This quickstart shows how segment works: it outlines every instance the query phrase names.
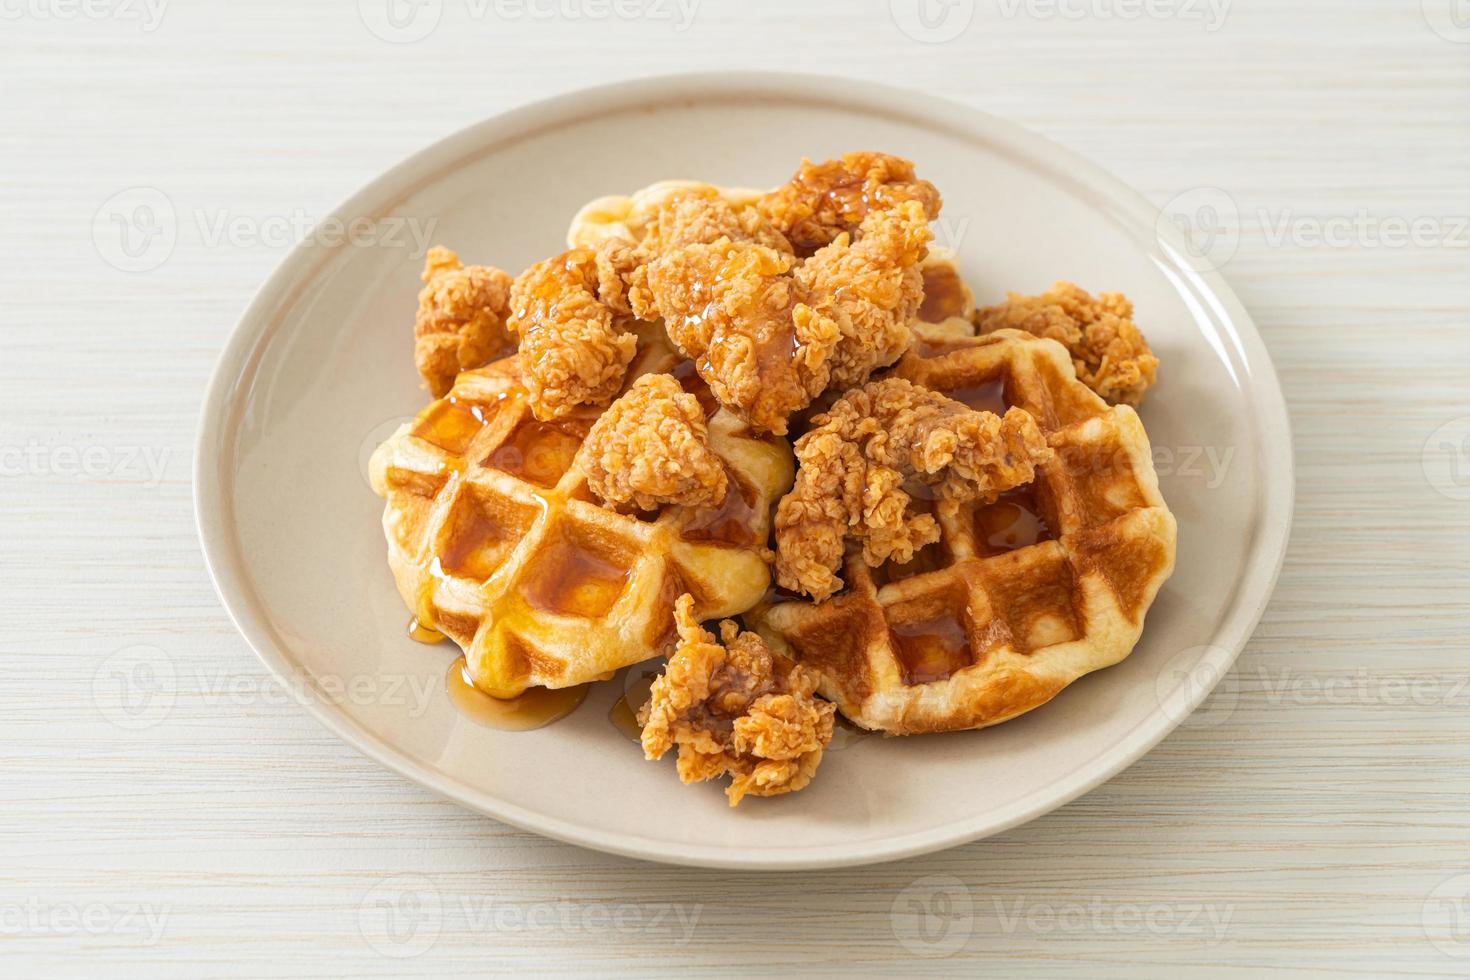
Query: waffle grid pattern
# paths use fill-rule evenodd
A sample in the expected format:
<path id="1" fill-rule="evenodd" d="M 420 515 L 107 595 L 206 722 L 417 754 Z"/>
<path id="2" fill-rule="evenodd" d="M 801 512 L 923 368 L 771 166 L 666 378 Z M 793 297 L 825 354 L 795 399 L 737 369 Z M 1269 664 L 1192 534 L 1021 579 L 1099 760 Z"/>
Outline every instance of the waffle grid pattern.
<path id="1" fill-rule="evenodd" d="M 673 603 L 684 590 L 693 593 L 700 619 L 734 615 L 757 601 L 769 585 L 769 570 L 760 553 L 768 535 L 770 508 L 791 482 L 790 450 L 783 442 L 753 436 L 729 412 L 715 411 L 709 421 L 712 448 L 726 461 L 732 490 L 717 508 L 664 507 L 654 515 L 621 514 L 604 508 L 591 496 L 574 456 L 596 416 L 596 411 L 547 424 L 532 417 L 513 357 L 461 375 L 449 395 L 431 405 L 376 450 L 371 468 L 374 487 L 387 501 L 384 517 L 391 566 L 401 594 L 422 624 L 440 630 L 463 648 L 476 686 L 497 696 L 513 696 L 529 686 L 565 687 L 600 678 L 658 652 L 673 635 Z M 700 384 L 656 333 L 649 332 L 628 382 L 649 371 L 670 371 L 693 389 Z"/>
<path id="2" fill-rule="evenodd" d="M 925 338 L 898 365 L 895 373 L 976 407 L 997 412 L 1016 404 L 1033 414 L 1058 456 L 1039 470 L 1036 482 L 987 506 L 963 508 L 956 518 L 940 516 L 942 540 L 920 552 L 913 563 L 869 569 L 855 552 L 845 562 L 846 591 L 821 605 L 799 600 L 765 607 L 750 617 L 769 641 L 823 673 L 822 694 L 838 702 L 845 715 L 862 726 L 901 734 L 986 727 L 1043 704 L 1079 676 L 1121 660 L 1133 649 L 1156 591 L 1173 567 L 1176 525 L 1159 493 L 1147 436 L 1131 407 L 1110 407 L 1079 383 L 1063 347 L 1016 331 L 1000 331 L 980 338 Z"/>

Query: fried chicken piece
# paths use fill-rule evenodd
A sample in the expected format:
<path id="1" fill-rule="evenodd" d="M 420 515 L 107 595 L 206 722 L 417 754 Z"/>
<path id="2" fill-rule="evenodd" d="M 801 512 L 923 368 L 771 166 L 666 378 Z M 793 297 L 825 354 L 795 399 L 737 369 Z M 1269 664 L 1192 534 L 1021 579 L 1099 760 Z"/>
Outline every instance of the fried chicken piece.
<path id="1" fill-rule="evenodd" d="M 814 315 L 836 321 L 839 337 L 830 360 L 830 386 L 842 390 L 863 383 L 875 369 L 893 364 L 908 347 L 925 290 L 921 265 L 932 237 L 927 213 L 918 201 L 906 201 L 891 209 L 870 212 L 863 220 L 855 243 L 845 231 L 806 261 L 796 272 L 796 279 L 806 288 L 808 306 Z"/>
<path id="2" fill-rule="evenodd" d="M 464 266 L 453 251 L 440 245 L 429 249 L 421 278 L 425 285 L 419 295 L 414 329 L 416 366 L 434 398 L 445 396 L 460 372 L 482 366 L 515 350 L 515 341 L 506 328 L 511 282 L 510 274 L 492 266 Z"/>
<path id="3" fill-rule="evenodd" d="M 720 627 L 722 645 L 692 617 L 693 596 L 686 593 L 675 602 L 675 620 L 680 638 L 664 672 L 652 685 L 650 700 L 638 712 L 645 758 L 656 761 L 677 744 L 679 777 L 685 784 L 731 775 L 734 779 L 725 792 L 732 807 L 746 795 L 772 796 L 800 790 L 810 782 L 832 737 L 835 706 L 814 696 L 818 677 L 807 669 L 770 650 L 756 634 L 741 631 L 728 619 Z"/>
<path id="4" fill-rule="evenodd" d="M 908 201 L 888 210 L 871 212 L 859 227 L 856 239 L 846 231 L 799 266 L 791 253 L 755 241 L 724 236 L 714 241 L 670 246 L 632 278 L 633 307 L 642 317 L 662 316 L 671 339 L 695 364 L 717 399 L 761 430 L 785 435 L 788 417 L 833 385 L 843 388 L 864 382 L 874 369 L 893 363 L 908 346 L 924 287 L 920 267 L 931 237 L 926 213 L 918 202 Z M 678 228 L 720 228 L 734 220 L 734 212 L 717 199 L 689 197 L 675 208 L 685 215 L 681 226 L 672 217 L 662 232 L 678 242 Z M 694 220 L 692 206 L 700 202 L 729 213 L 702 223 Z"/>
<path id="5" fill-rule="evenodd" d="M 1007 490 L 1033 481 L 1036 467 L 1054 456 L 1032 416 L 1014 406 L 1003 416 L 973 410 L 943 395 L 894 377 L 849 392 L 826 413 L 813 418 L 814 428 L 795 443 L 799 468 L 793 489 L 780 501 L 775 519 L 777 583 L 823 601 L 843 586 L 839 571 L 847 540 L 862 541 L 864 561 L 874 568 L 889 560 L 907 564 L 919 549 L 940 539 L 935 515 L 913 509 L 913 492 L 934 497 L 938 514 L 953 516 L 964 503 L 988 503 Z"/>
<path id="6" fill-rule="evenodd" d="M 941 208 L 941 196 L 933 184 L 917 178 L 912 162 L 894 156 L 872 152 L 858 152 L 817 164 L 805 159 L 797 172 L 787 183 L 762 197 L 756 206 L 772 225 L 788 238 L 799 254 L 806 255 L 836 239 L 839 234 L 856 230 L 872 211 L 890 209 L 908 200 L 920 203 L 930 220 L 937 218 Z"/>
<path id="7" fill-rule="evenodd" d="M 646 266 L 666 251 L 696 244 L 711 244 L 723 238 L 734 242 L 759 244 L 788 255 L 792 253 L 791 245 L 752 206 L 737 211 L 714 187 L 702 186 L 679 190 L 664 200 L 638 242 L 612 237 L 598 247 L 600 286 L 605 301 L 614 308 L 652 321 L 661 315 L 647 287 Z"/>
<path id="8" fill-rule="evenodd" d="M 832 319 L 815 315 L 796 315 L 805 290 L 791 273 L 794 258 L 771 247 L 722 237 L 711 244 L 695 243 L 666 251 L 646 267 L 647 287 L 671 340 L 692 360 L 718 401 L 745 417 L 755 429 L 781 435 L 786 432 L 788 415 L 806 405 L 828 385 L 830 376 L 826 361 L 837 341 L 839 325 Z"/>
<path id="9" fill-rule="evenodd" d="M 974 321 L 982 334 L 1009 327 L 1059 342 L 1070 352 L 1079 379 L 1110 404 L 1138 405 L 1155 380 L 1159 363 L 1133 320 L 1133 304 L 1121 293 L 1103 293 L 1095 298 L 1072 283 L 1059 281 L 1049 291 L 1034 297 L 1010 293 L 1005 304 L 978 310 Z"/>
<path id="10" fill-rule="evenodd" d="M 598 254 L 589 249 L 574 249 L 530 267 L 515 280 L 510 295 L 511 329 L 520 334 L 520 364 L 535 416 L 545 421 L 560 417 L 583 405 L 605 405 L 617 391 L 636 350 L 636 338 L 629 330 L 629 318 L 601 300 Z"/>
<path id="11" fill-rule="evenodd" d="M 652 256 L 672 248 L 699 243 L 709 244 L 721 238 L 759 244 L 787 254 L 793 254 L 792 244 L 766 218 L 758 208 L 746 207 L 737 211 L 716 188 L 707 186 L 684 189 L 672 194 L 660 207 L 641 244 L 644 251 Z"/>
<path id="12" fill-rule="evenodd" d="M 593 492 L 606 503 L 617 507 L 631 502 L 641 510 L 655 510 L 662 504 L 715 507 L 723 500 L 728 486 L 724 462 L 710 449 L 704 411 L 695 396 L 686 392 L 672 376 L 649 374 L 640 378 L 596 420 L 577 455 Z"/>

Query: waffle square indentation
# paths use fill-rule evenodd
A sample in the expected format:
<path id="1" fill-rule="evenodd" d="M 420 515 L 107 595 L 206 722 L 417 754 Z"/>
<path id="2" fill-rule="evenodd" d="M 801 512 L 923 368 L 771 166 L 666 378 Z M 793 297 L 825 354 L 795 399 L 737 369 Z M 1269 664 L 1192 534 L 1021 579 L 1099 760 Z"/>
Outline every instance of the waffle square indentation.
<path id="1" fill-rule="evenodd" d="M 523 598 L 533 608 L 559 615 L 595 618 L 605 616 L 618 601 L 630 579 L 634 556 L 625 550 L 626 546 L 576 522 L 563 520 L 550 530 L 522 585 Z"/>

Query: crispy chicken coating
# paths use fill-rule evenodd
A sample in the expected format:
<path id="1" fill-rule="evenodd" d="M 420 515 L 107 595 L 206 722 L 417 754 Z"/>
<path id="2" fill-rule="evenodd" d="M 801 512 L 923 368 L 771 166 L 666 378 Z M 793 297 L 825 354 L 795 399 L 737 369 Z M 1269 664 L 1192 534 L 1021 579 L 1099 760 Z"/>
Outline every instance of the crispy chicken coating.
<path id="1" fill-rule="evenodd" d="M 796 271 L 796 279 L 805 287 L 810 315 L 834 320 L 839 334 L 830 362 L 830 385 L 841 391 L 864 382 L 876 368 L 888 366 L 899 358 L 912 341 L 911 325 L 915 322 L 925 290 L 921 264 L 932 236 L 928 215 L 918 201 L 907 201 L 890 210 L 872 211 L 863 220 L 855 243 L 847 232 L 840 233 L 831 244 L 819 250 Z"/>
<path id="2" fill-rule="evenodd" d="M 710 244 L 698 243 L 667 250 L 646 267 L 648 288 L 670 338 L 692 360 L 718 401 L 745 417 L 755 429 L 784 435 L 789 414 L 806 405 L 828 385 L 830 377 L 826 362 L 839 336 L 836 321 L 820 316 L 796 315 L 805 290 L 791 273 L 794 260 L 790 255 L 753 242 L 737 242 L 723 237 Z"/>
<path id="3" fill-rule="evenodd" d="M 737 211 L 715 188 L 706 186 L 679 190 L 660 206 L 656 218 L 646 232 L 642 245 L 647 254 L 656 255 L 668 249 L 696 243 L 711 243 L 721 238 L 752 242 L 789 254 L 794 251 L 790 243 L 765 217 L 757 208 L 746 207 Z"/>
<path id="4" fill-rule="evenodd" d="M 560 417 L 583 405 L 606 405 L 617 391 L 636 350 L 636 338 L 629 330 L 629 318 L 601 300 L 598 255 L 589 249 L 574 249 L 530 267 L 515 280 L 510 293 L 510 327 L 520 335 L 520 365 L 535 416 L 543 421 Z"/>
<path id="5" fill-rule="evenodd" d="M 491 266 L 464 266 L 453 251 L 440 245 L 429 249 L 421 278 L 425 285 L 419 294 L 415 330 L 415 365 L 434 398 L 445 396 L 460 372 L 482 366 L 515 350 L 515 341 L 506 326 L 512 280 L 508 273 Z"/>
<path id="6" fill-rule="evenodd" d="M 675 602 L 675 619 L 680 639 L 663 674 L 653 682 L 650 699 L 639 711 L 645 757 L 656 761 L 677 744 L 679 777 L 685 784 L 731 775 L 733 779 L 725 794 L 733 807 L 746 795 L 772 796 L 800 790 L 810 782 L 831 739 L 836 706 L 814 697 L 817 675 L 770 650 L 756 634 L 741 631 L 729 619 L 720 624 L 722 645 L 692 617 L 693 596 L 686 593 Z"/>
<path id="7" fill-rule="evenodd" d="M 907 564 L 920 548 L 940 539 L 935 515 L 913 508 L 913 493 L 933 498 L 940 515 L 954 515 L 963 503 L 992 501 L 1003 492 L 1034 480 L 1035 468 L 1054 456 L 1033 417 L 1014 406 L 1003 417 L 974 410 L 941 394 L 894 377 L 849 392 L 826 413 L 812 419 L 814 427 L 795 446 L 799 468 L 793 489 L 779 502 L 775 521 L 777 583 L 823 601 L 843 586 L 839 571 L 847 540 L 862 541 L 864 561 L 874 568 L 889 560 Z"/>
<path id="8" fill-rule="evenodd" d="M 844 232 L 800 265 L 790 252 L 746 238 L 719 237 L 716 241 L 669 245 L 629 279 L 633 308 L 642 317 L 662 316 L 670 338 L 691 359 L 719 401 L 763 431 L 785 434 L 788 416 L 808 405 L 829 386 L 846 387 L 863 382 L 875 368 L 893 363 L 908 346 L 924 287 L 920 268 L 930 237 L 927 214 L 918 202 L 908 201 L 892 209 L 871 212 L 853 235 Z M 719 229 L 738 219 L 720 199 L 690 195 L 674 202 L 684 217 L 657 233 L 679 243 L 679 228 Z M 702 202 L 719 213 L 706 222 L 696 220 L 694 206 Z"/>
<path id="9" fill-rule="evenodd" d="M 1133 304 L 1121 293 L 1103 293 L 1095 298 L 1072 283 L 1059 280 L 1049 291 L 1034 297 L 1010 293 L 1005 304 L 979 310 L 974 320 L 981 334 L 1008 327 L 1060 342 L 1070 353 L 1079 379 L 1110 404 L 1138 405 L 1155 380 L 1159 363 L 1133 320 Z"/>
<path id="10" fill-rule="evenodd" d="M 615 507 L 631 503 L 643 510 L 656 510 L 660 505 L 717 506 L 724 498 L 728 485 L 724 462 L 710 449 L 704 411 L 695 396 L 684 391 L 672 376 L 649 374 L 638 379 L 593 425 L 577 456 L 593 492 L 606 503 Z"/>
<path id="11" fill-rule="evenodd" d="M 604 300 L 615 309 L 649 320 L 657 319 L 660 314 L 647 287 L 647 265 L 668 250 L 695 244 L 711 244 L 723 238 L 736 242 L 752 242 L 789 255 L 792 251 L 790 244 L 752 207 L 736 210 L 714 187 L 698 186 L 676 191 L 660 204 L 655 216 L 637 242 L 615 237 L 606 240 L 598 248 L 600 287 Z"/>
<path id="12" fill-rule="evenodd" d="M 816 164 L 807 159 L 787 183 L 764 196 L 756 205 L 763 215 L 788 238 L 799 254 L 806 255 L 836 239 L 839 234 L 856 230 L 871 211 L 890 209 L 906 201 L 918 201 L 932 221 L 941 210 L 941 196 L 932 183 L 918 179 L 911 161 L 876 152 L 857 152 Z"/>

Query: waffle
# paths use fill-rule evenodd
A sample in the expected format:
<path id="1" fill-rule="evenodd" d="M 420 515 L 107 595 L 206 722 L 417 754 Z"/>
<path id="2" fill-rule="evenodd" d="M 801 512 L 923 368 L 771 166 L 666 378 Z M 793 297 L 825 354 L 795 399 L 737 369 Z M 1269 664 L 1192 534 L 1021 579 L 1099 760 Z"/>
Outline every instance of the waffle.
<path id="1" fill-rule="evenodd" d="M 696 188 L 713 188 L 737 210 L 752 206 L 766 192 L 748 188 L 726 188 L 691 180 L 665 180 L 657 182 L 628 195 L 611 195 L 592 200 L 579 209 L 568 228 L 567 243 L 570 248 L 596 248 L 609 238 L 619 238 L 634 242 L 640 241 L 649 223 L 656 218 L 660 206 L 676 192 Z"/>
<path id="2" fill-rule="evenodd" d="M 972 319 L 976 309 L 972 292 L 959 273 L 954 251 L 943 246 L 931 245 L 921 265 L 924 287 L 924 295 L 913 330 L 922 338 L 941 339 L 974 336 L 975 330 Z"/>
<path id="3" fill-rule="evenodd" d="M 1136 413 L 1127 406 L 1110 407 L 1079 382 L 1063 346 L 1010 329 L 979 337 L 948 336 L 925 329 L 893 373 L 997 414 L 1016 404 L 1032 413 L 1058 455 L 1039 469 L 1036 481 L 988 505 L 963 507 L 956 519 L 941 517 L 942 541 L 924 548 L 910 564 L 868 568 L 856 548 L 843 561 L 847 590 L 819 605 L 803 600 L 764 605 L 745 617 L 772 646 L 821 672 L 821 694 L 837 702 L 844 716 L 866 728 L 904 734 L 980 728 L 1007 720 L 1043 704 L 1080 676 L 1124 659 L 1139 639 L 1146 611 L 1174 563 L 1176 524 L 1159 493 L 1148 440 Z"/>
<path id="4" fill-rule="evenodd" d="M 791 450 L 784 440 L 754 437 L 736 417 L 717 407 L 690 364 L 678 357 L 658 328 L 646 324 L 628 382 L 654 370 L 672 373 L 706 405 L 711 446 L 726 464 L 731 488 L 719 508 L 668 507 L 640 516 L 609 511 L 593 499 L 575 455 L 599 411 L 587 409 L 551 424 L 532 417 L 514 356 L 459 375 L 450 393 L 402 427 L 375 452 L 370 470 L 374 488 L 387 502 L 383 519 L 392 570 L 402 597 L 421 623 L 447 635 L 463 648 L 476 688 L 507 698 L 531 686 L 559 688 L 608 677 L 619 668 L 660 654 L 675 637 L 673 607 L 680 593 L 692 592 L 699 620 L 735 615 L 760 600 L 771 580 L 764 557 L 772 505 L 793 481 Z"/>

